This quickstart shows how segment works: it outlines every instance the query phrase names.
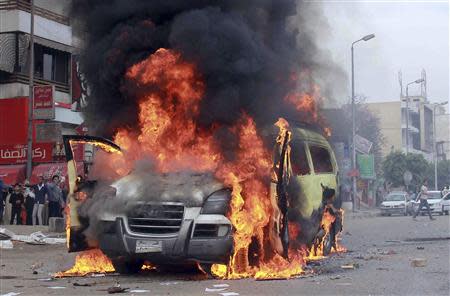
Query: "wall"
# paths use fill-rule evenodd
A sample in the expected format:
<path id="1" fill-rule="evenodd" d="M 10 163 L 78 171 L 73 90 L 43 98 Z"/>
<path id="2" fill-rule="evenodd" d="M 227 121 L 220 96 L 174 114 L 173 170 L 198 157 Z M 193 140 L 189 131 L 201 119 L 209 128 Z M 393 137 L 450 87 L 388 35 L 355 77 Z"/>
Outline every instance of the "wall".
<path id="1" fill-rule="evenodd" d="M 35 35 L 47 39 L 67 45 L 72 46 L 72 28 L 69 26 L 35 15 L 35 24 L 34 31 Z M 30 33 L 30 13 L 19 10 L 0 10 L 0 32 L 8 32 L 19 31 L 27 33 Z"/>
<path id="2" fill-rule="evenodd" d="M 8 83 L 4 84 L 0 84 L 0 100 L 4 98 L 21 97 L 28 97 L 29 93 L 29 87 L 27 84 L 19 83 Z M 57 102 L 71 104 L 72 102 L 72 98 L 71 100 L 70 94 L 62 92 L 56 91 L 55 94 L 55 101 Z"/>
<path id="3" fill-rule="evenodd" d="M 382 151 L 383 157 L 390 153 L 393 146 L 393 150 L 402 150 L 402 141 L 401 118 L 401 104 L 400 100 L 395 102 L 391 102 L 369 103 L 366 104 L 367 108 L 379 118 L 380 128 L 384 137 L 384 143 L 382 147 Z"/>

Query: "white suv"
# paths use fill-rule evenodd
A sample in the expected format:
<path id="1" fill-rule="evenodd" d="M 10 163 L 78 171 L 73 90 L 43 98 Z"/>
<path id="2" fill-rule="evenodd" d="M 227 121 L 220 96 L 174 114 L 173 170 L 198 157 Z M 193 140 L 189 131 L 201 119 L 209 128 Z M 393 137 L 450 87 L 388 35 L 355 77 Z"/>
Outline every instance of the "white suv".
<path id="1" fill-rule="evenodd" d="M 383 201 L 380 206 L 381 215 L 385 215 L 400 214 L 407 215 L 407 209 L 408 195 L 406 192 L 400 191 L 393 191 L 383 198 Z"/>
<path id="2" fill-rule="evenodd" d="M 443 200 L 441 191 L 428 191 L 428 193 L 427 200 L 430 207 L 431 213 L 437 213 L 441 215 L 444 213 L 442 203 Z M 417 200 L 412 202 L 413 206 L 413 211 L 416 212 L 420 204 L 420 195 L 419 193 Z M 421 214 L 426 214 L 426 209 L 424 206 L 421 211 Z"/>
<path id="3" fill-rule="evenodd" d="M 442 209 L 442 213 L 445 213 L 445 215 L 449 215 L 450 205 L 450 192 L 443 197 L 441 201 Z"/>

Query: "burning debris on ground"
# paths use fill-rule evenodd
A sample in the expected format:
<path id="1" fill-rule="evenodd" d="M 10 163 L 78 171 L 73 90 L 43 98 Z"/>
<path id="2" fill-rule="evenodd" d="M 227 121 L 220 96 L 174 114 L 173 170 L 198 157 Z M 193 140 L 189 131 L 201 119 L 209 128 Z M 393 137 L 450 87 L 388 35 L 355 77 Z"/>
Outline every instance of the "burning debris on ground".
<path id="1" fill-rule="evenodd" d="M 208 268 L 216 277 L 232 279 L 251 277 L 259 279 L 292 277 L 304 273 L 305 262 L 341 249 L 337 237 L 341 230 L 343 211 L 337 206 L 338 184 L 336 164 L 331 164 L 331 148 L 323 135 L 329 135 L 330 129 L 324 124 L 319 109 L 324 100 L 320 91 L 325 88 L 314 77 L 325 68 L 315 57 L 317 49 L 309 33 L 294 28 L 295 21 L 307 25 L 310 8 L 306 3 L 294 1 L 218 1 L 213 3 L 176 1 L 116 1 L 112 3 L 80 0 L 73 3 L 72 12 L 80 21 L 80 28 L 88 27 L 82 65 L 91 90 L 85 113 L 90 124 L 98 135 L 111 136 L 123 153 L 98 154 L 89 175 L 97 177 L 96 189 L 71 203 L 68 237 L 82 248 L 96 248 L 79 255 L 73 268 L 58 275 L 85 274 L 91 272 L 111 272 L 118 268 L 129 271 L 134 268 L 115 250 L 108 248 L 117 229 L 145 233 L 158 230 L 158 235 L 177 233 L 184 236 L 194 226 L 200 236 L 211 232 L 210 226 L 198 226 L 197 216 L 207 211 L 202 206 L 207 202 L 229 203 L 228 207 L 212 207 L 211 213 L 223 215 L 221 224 L 212 230 L 224 234 L 223 254 L 232 253 Z M 310 166 L 306 158 L 298 158 L 304 151 L 295 146 L 313 140 L 323 146 L 317 146 L 318 152 L 329 158 L 330 163 L 321 164 L 322 156 L 312 160 L 317 171 L 322 166 L 329 177 L 314 179 L 306 189 L 297 169 Z M 128 240 L 122 235 L 127 253 L 131 244 L 136 249 L 132 265 L 143 266 L 139 252 L 153 252 L 155 263 L 163 263 L 167 254 L 155 255 L 169 244 L 160 240 Z M 108 143 L 79 138 L 66 143 L 89 142 L 101 148 L 107 147 Z M 191 242 L 184 254 L 202 246 Z M 171 247 L 174 253 L 182 251 L 176 242 Z M 117 152 L 117 148 L 107 148 L 108 152 Z M 232 248 L 228 246 L 227 237 L 231 238 Z"/>

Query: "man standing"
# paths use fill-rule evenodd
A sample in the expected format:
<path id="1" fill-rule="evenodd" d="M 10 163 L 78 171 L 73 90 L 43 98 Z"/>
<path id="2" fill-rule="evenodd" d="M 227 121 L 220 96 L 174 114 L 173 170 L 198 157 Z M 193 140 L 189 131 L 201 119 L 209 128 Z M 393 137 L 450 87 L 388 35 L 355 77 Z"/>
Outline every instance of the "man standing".
<path id="1" fill-rule="evenodd" d="M 28 181 L 26 181 L 23 193 L 25 198 L 26 221 L 26 225 L 33 225 L 33 221 L 32 216 L 35 202 L 35 198 L 34 187 L 30 186 Z"/>
<path id="2" fill-rule="evenodd" d="M 44 183 L 44 179 L 41 175 L 39 178 L 39 183 L 34 187 L 35 197 L 35 203 L 33 209 L 33 225 L 44 225 L 44 222 L 42 214 L 45 203 L 47 203 L 48 193 L 47 188 Z"/>
<path id="3" fill-rule="evenodd" d="M 1 178 L 0 179 L 0 224 L 3 224 L 3 217 L 5 205 L 6 198 L 6 194 L 4 192 L 6 191 L 6 187 L 3 182 Z"/>
<path id="4" fill-rule="evenodd" d="M 414 213 L 413 218 L 414 219 L 416 219 L 416 216 L 419 214 L 423 207 L 426 207 L 430 220 L 434 220 L 436 219 L 432 217 L 431 212 L 429 205 L 427 201 L 428 195 L 429 195 L 427 185 L 428 187 L 428 182 L 429 181 L 425 180 L 421 188 L 419 195 L 420 204 L 416 212 Z"/>
<path id="5" fill-rule="evenodd" d="M 14 221 L 15 217 L 17 226 L 22 224 L 21 215 L 22 207 L 24 203 L 24 197 L 21 191 L 20 185 L 19 184 L 15 184 L 13 193 L 11 193 L 9 202 L 12 204 L 11 213 L 10 224 L 12 225 Z"/>
<path id="6" fill-rule="evenodd" d="M 58 175 L 54 175 L 51 182 L 47 183 L 47 189 L 49 204 L 49 217 L 61 217 L 61 206 L 60 206 L 62 199 L 62 192 L 59 186 L 60 178 Z"/>

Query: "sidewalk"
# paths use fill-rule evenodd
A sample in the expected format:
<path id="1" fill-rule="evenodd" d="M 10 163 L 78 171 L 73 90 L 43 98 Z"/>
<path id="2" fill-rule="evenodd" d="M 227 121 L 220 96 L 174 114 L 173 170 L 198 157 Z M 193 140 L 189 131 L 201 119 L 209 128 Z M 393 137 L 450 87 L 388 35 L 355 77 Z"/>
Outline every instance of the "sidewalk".
<path id="1" fill-rule="evenodd" d="M 380 210 L 375 208 L 376 209 L 359 210 L 355 210 L 357 211 L 353 212 L 350 210 L 345 211 L 345 219 L 358 219 L 369 218 L 379 216 Z"/>
<path id="2" fill-rule="evenodd" d="M 15 234 L 20 235 L 29 235 L 35 232 L 41 231 L 42 233 L 46 234 L 50 234 L 48 225 L 37 226 L 23 225 L 0 225 L 0 228 L 5 228 Z M 59 235 L 65 236 L 65 233 L 51 233 L 53 237 L 54 236 L 61 236 Z"/>

